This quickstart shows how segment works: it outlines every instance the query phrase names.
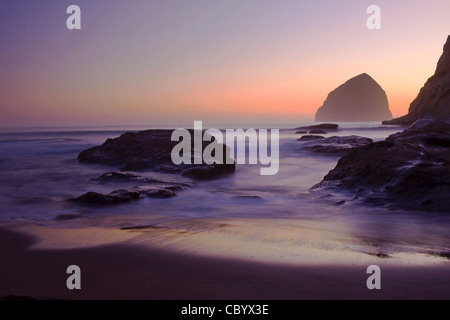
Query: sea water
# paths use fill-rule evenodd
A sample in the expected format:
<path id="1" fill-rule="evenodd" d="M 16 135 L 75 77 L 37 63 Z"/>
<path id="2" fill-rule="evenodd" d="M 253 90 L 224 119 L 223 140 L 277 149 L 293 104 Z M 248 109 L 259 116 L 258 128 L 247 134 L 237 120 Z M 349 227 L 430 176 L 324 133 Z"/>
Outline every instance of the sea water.
<path id="1" fill-rule="evenodd" d="M 450 253 L 450 213 L 409 212 L 404 210 L 392 210 L 356 202 L 338 203 L 339 194 L 318 194 L 310 191 L 311 187 L 322 180 L 325 175 L 336 166 L 339 156 L 318 154 L 303 149 L 295 127 L 314 123 L 278 124 L 257 124 L 249 123 L 238 127 L 243 128 L 280 128 L 280 161 L 279 172 L 273 176 L 260 176 L 259 165 L 237 165 L 235 173 L 224 178 L 210 181 L 194 182 L 186 178 L 159 173 L 139 173 L 144 175 L 194 184 L 192 188 L 177 192 L 177 196 L 169 199 L 155 199 L 147 198 L 128 203 L 108 206 L 89 206 L 67 201 L 90 191 L 108 193 L 119 189 L 135 187 L 136 183 L 114 183 L 102 184 L 92 180 L 107 172 L 119 169 L 111 166 L 79 163 L 76 158 L 81 151 L 103 143 L 106 139 L 120 136 L 124 132 L 151 128 L 124 127 L 104 128 L 78 128 L 64 129 L 56 128 L 11 130 L 0 132 L 0 221 L 12 221 L 64 227 L 95 226 L 114 228 L 128 228 L 148 226 L 193 232 L 219 232 L 258 243 L 274 243 L 291 247 L 307 245 L 323 248 L 343 248 L 373 254 L 393 255 L 405 252 L 411 252 L 429 255 Z M 342 123 L 339 130 L 323 135 L 359 135 L 379 141 L 403 128 L 382 126 L 378 123 Z M 56 220 L 58 216 L 67 214 L 81 217 L 68 222 Z M 209 128 L 236 128 L 229 124 L 209 124 Z"/>

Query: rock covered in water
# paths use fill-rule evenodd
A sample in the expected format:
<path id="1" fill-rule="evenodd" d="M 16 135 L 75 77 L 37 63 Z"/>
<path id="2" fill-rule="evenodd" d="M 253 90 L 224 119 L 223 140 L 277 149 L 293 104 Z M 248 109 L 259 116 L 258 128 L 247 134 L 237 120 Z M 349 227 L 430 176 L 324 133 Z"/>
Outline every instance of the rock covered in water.
<path id="1" fill-rule="evenodd" d="M 303 148 L 311 151 L 321 153 L 342 154 L 351 149 L 358 147 L 367 145 L 374 142 L 373 140 L 368 138 L 357 136 L 334 136 L 327 138 L 320 136 L 315 136 L 307 135 L 302 137 L 297 141 L 303 142 Z"/>
<path id="2" fill-rule="evenodd" d="M 96 178 L 93 178 L 92 181 L 97 181 L 103 183 L 115 182 L 113 183 L 121 182 L 139 182 L 146 183 L 161 182 L 163 181 L 151 178 L 147 178 L 132 172 L 124 172 L 110 171 Z"/>
<path id="3" fill-rule="evenodd" d="M 339 161 L 336 167 L 327 174 L 322 182 L 312 188 L 314 190 L 343 192 L 348 190 L 354 198 L 380 205 L 388 205 L 392 207 L 402 207 L 423 210 L 450 212 L 450 123 L 437 120 L 419 120 L 406 130 L 390 136 L 384 141 L 374 143 L 348 151 Z"/>
<path id="4" fill-rule="evenodd" d="M 185 178 L 174 176 L 174 178 L 171 177 L 157 178 L 145 176 L 132 172 L 126 172 L 110 171 L 96 178 L 91 179 L 91 181 L 95 181 L 103 184 L 110 183 L 131 183 L 169 185 L 173 185 L 173 187 L 179 187 L 180 189 L 186 187 L 192 187 L 192 183 L 189 183 L 190 180 Z"/>
<path id="5" fill-rule="evenodd" d="M 341 121 L 345 122 L 352 121 L 356 122 L 361 121 L 379 121 L 392 119 L 392 114 L 390 110 L 386 93 L 382 88 L 372 77 L 364 73 L 347 81 L 329 94 L 322 107 L 319 108 L 316 114 L 316 121 Z"/>
<path id="6" fill-rule="evenodd" d="M 337 130 L 339 126 L 338 124 L 324 123 L 322 124 L 308 126 L 298 127 L 297 130 Z"/>
<path id="7" fill-rule="evenodd" d="M 389 124 L 410 125 L 419 119 L 436 119 L 446 121 L 450 121 L 450 37 L 449 35 L 447 41 L 444 47 L 444 51 L 438 62 L 435 73 L 425 84 L 414 101 L 411 103 L 408 114 L 402 117 L 388 121 L 384 121 L 383 124 Z"/>
<path id="8" fill-rule="evenodd" d="M 139 199 L 145 196 L 152 198 L 170 198 L 176 196 L 176 194 L 174 191 L 167 188 L 140 188 L 136 187 L 128 190 L 124 189 L 114 191 L 108 194 L 103 194 L 95 192 L 89 192 L 79 197 L 69 200 L 85 204 L 98 205 L 108 205 L 115 204 L 124 203 Z"/>
<path id="9" fill-rule="evenodd" d="M 317 135 L 305 135 L 300 138 L 296 140 L 299 141 L 303 141 L 301 142 L 316 140 L 321 140 L 325 139 L 325 137 Z"/>
<path id="10" fill-rule="evenodd" d="M 105 195 L 100 193 L 94 192 L 89 192 L 77 198 L 71 199 L 73 201 L 87 204 L 100 205 L 118 204 L 119 203 L 129 202 L 133 200 L 136 200 L 140 198 L 140 192 L 135 190 L 117 190 Z"/>
<path id="11" fill-rule="evenodd" d="M 128 132 L 115 139 L 108 139 L 103 145 L 94 147 L 81 152 L 78 157 L 79 162 L 103 164 L 120 167 L 122 171 L 150 171 L 181 174 L 200 180 L 215 179 L 234 172 L 235 170 L 235 164 L 226 164 L 226 158 L 229 153 L 229 148 L 224 145 L 224 164 L 187 164 L 175 165 L 171 159 L 171 155 L 172 149 L 180 142 L 176 141 L 171 141 L 172 130 L 149 130 L 140 132 Z M 204 141 L 203 148 L 208 144 Z"/>
<path id="12" fill-rule="evenodd" d="M 314 134 L 327 134 L 327 131 L 318 129 L 315 129 L 310 131 L 309 130 L 309 134 L 313 135 Z"/>
<path id="13" fill-rule="evenodd" d="M 176 196 L 176 193 L 168 188 L 163 188 L 165 189 L 159 189 L 149 190 L 145 192 L 145 194 L 147 197 L 154 198 L 159 198 L 161 199 L 166 198 L 170 198 Z"/>

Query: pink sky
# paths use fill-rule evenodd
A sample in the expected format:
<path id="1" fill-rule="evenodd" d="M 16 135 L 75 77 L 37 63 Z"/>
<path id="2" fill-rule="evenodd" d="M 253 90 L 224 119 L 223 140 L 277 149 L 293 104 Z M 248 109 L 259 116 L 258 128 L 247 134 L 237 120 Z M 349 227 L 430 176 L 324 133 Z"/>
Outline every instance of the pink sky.
<path id="1" fill-rule="evenodd" d="M 433 74 L 444 43 L 450 31 L 450 0 L 423 1 L 407 0 L 376 1 L 382 11 L 382 30 L 366 29 L 366 8 L 373 2 L 357 0 L 330 1 L 264 0 L 232 0 L 104 1 L 76 1 L 82 10 L 82 31 L 68 31 L 65 25 L 65 10 L 70 3 L 45 0 L 38 2 L 5 0 L 0 3 L 0 38 L 2 45 L 0 56 L 0 96 L 1 126 L 33 126 L 154 124 L 181 120 L 228 119 L 296 121 L 311 120 L 329 92 L 350 78 L 364 72 L 369 74 L 386 90 L 394 116 L 403 115 L 427 79 Z"/>

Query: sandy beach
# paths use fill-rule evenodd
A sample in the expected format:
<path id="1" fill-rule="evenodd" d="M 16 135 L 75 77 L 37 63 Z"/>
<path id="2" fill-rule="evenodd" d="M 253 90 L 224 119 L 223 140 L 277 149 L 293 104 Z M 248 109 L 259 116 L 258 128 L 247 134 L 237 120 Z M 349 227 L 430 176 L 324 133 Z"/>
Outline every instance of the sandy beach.
<path id="1" fill-rule="evenodd" d="M 292 264 L 256 261 L 234 258 L 214 257 L 206 255 L 186 253 L 150 245 L 151 241 L 142 246 L 142 233 L 135 233 L 123 230 L 116 230 L 72 229 L 65 230 L 34 226 L 3 225 L 0 229 L 0 254 L 2 258 L 0 266 L 0 294 L 2 298 L 10 295 L 29 296 L 42 299 L 250 299 L 258 300 L 275 299 L 448 299 L 450 295 L 450 269 L 446 262 L 417 266 L 390 262 L 386 259 L 357 254 L 353 261 L 337 264 Z M 366 257 L 382 268 L 382 289 L 370 291 L 366 286 Z M 82 274 L 82 289 L 71 291 L 66 288 L 66 267 L 75 264 L 80 266 Z M 75 245 L 77 235 L 84 236 L 84 244 Z M 85 234 L 97 234 L 90 238 Z"/>

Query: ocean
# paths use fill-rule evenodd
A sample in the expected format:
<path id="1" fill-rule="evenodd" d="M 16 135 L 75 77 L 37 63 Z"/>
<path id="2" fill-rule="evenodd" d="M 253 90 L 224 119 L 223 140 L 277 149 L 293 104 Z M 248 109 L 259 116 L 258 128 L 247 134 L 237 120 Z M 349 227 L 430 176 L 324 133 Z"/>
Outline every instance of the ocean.
<path id="1" fill-rule="evenodd" d="M 412 264 L 445 257 L 450 251 L 450 214 L 396 210 L 355 202 L 338 205 L 339 194 L 318 194 L 309 190 L 336 166 L 340 156 L 317 154 L 302 149 L 294 128 L 314 123 L 255 124 L 250 122 L 239 127 L 246 128 L 280 128 L 280 154 L 279 173 L 273 176 L 260 176 L 260 165 L 238 165 L 234 174 L 218 180 L 196 182 L 168 174 L 146 172 L 144 176 L 175 180 L 195 185 L 168 199 L 155 199 L 147 198 L 128 203 L 109 206 L 88 206 L 67 201 L 90 191 L 105 193 L 133 186 L 137 183 L 112 183 L 104 184 L 91 180 L 109 171 L 119 171 L 116 167 L 79 163 L 76 158 L 81 151 L 103 143 L 108 138 L 114 138 L 127 131 L 136 131 L 153 127 L 72 128 L 68 129 L 54 128 L 25 128 L 0 132 L 0 221 L 26 223 L 62 228 L 74 228 L 90 226 L 109 228 L 155 228 L 171 231 L 170 239 L 166 236 L 160 239 L 162 244 L 193 234 L 204 233 L 219 235 L 213 243 L 208 243 L 209 251 L 225 250 L 222 242 L 232 238 L 235 244 L 251 243 L 252 248 L 269 247 L 272 255 L 296 255 L 296 248 L 301 246 L 336 252 L 352 251 L 387 257 L 407 257 Z M 403 129 L 395 126 L 382 126 L 378 123 L 341 123 L 338 131 L 323 135 L 359 135 L 379 141 Z M 229 124 L 209 124 L 204 128 L 213 127 L 221 129 L 237 127 Z M 63 221 L 56 218 L 62 215 L 79 215 L 78 219 Z M 227 253 L 232 250 L 228 241 Z"/>

